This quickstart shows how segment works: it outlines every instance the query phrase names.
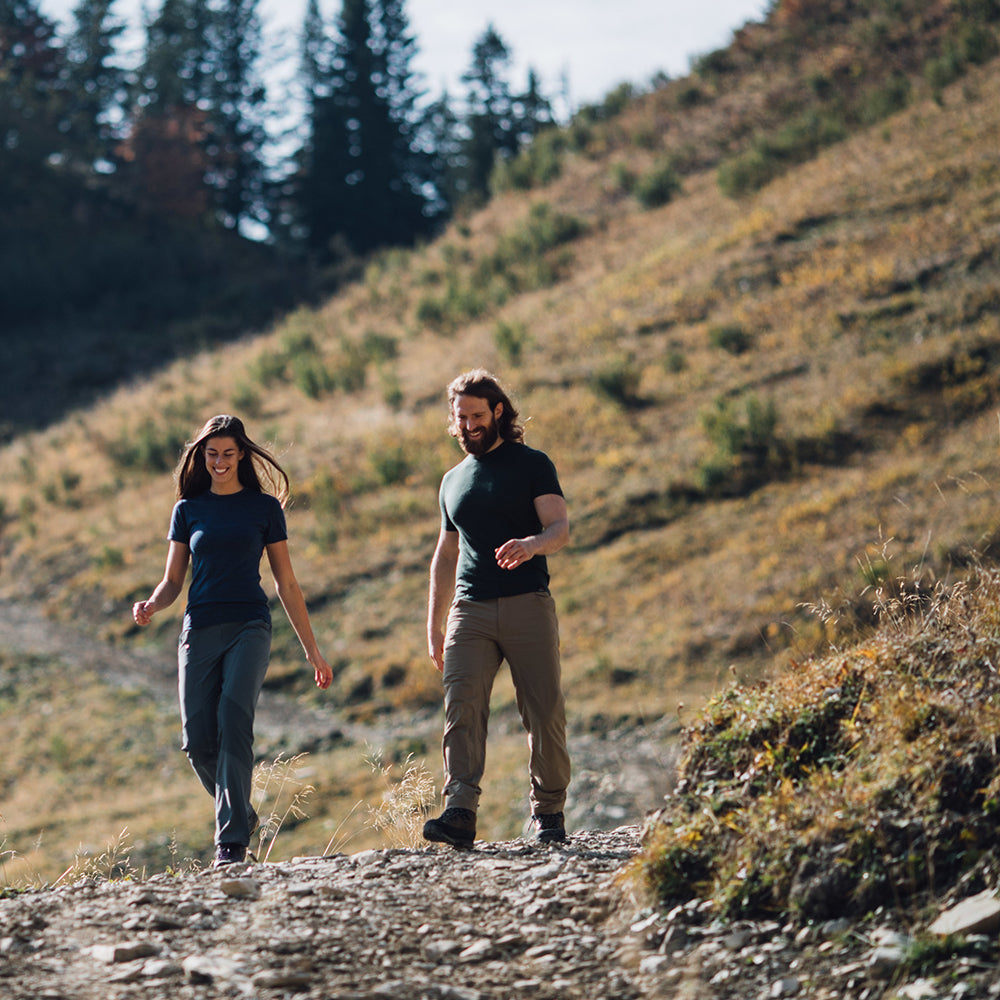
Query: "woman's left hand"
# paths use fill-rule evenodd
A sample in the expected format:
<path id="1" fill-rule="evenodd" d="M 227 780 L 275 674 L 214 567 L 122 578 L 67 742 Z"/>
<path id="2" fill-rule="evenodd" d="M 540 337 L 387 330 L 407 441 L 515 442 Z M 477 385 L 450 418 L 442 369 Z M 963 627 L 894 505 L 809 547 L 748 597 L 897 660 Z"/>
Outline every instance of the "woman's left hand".
<path id="1" fill-rule="evenodd" d="M 310 662 L 314 669 L 315 681 L 318 687 L 322 689 L 327 689 L 332 682 L 333 676 L 332 669 L 323 657 L 318 653 Z"/>

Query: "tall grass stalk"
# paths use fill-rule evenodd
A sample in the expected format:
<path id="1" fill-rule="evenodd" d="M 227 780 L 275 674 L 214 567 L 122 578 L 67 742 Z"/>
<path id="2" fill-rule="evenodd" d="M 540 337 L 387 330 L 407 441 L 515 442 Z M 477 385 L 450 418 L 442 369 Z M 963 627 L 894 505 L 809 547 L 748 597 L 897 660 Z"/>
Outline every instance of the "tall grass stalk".
<path id="1" fill-rule="evenodd" d="M 81 851 L 75 857 L 73 864 L 62 873 L 54 882 L 54 886 L 58 886 L 62 883 L 73 884 L 88 879 L 99 881 L 116 881 L 133 879 L 139 874 L 132 864 L 129 855 L 131 844 L 128 828 L 124 827 L 118 835 L 109 840 L 105 850 L 95 857 Z"/>
<path id="2" fill-rule="evenodd" d="M 395 775 L 396 765 L 391 762 L 385 763 L 381 749 L 371 751 L 365 759 L 375 774 L 379 776 L 385 785 L 381 802 L 377 807 L 369 806 L 369 817 L 375 830 L 384 834 L 391 846 L 412 848 L 420 845 L 424 821 L 436 796 L 434 779 L 423 760 L 417 761 L 411 752 L 402 763 L 403 773 L 398 779 Z"/>
<path id="3" fill-rule="evenodd" d="M 253 788 L 257 800 L 253 804 L 260 818 L 257 857 L 264 862 L 268 860 L 280 830 L 290 816 L 297 821 L 306 818 L 305 805 L 315 792 L 315 788 L 300 777 L 302 760 L 309 755 L 303 753 L 287 758 L 280 754 L 271 762 L 261 762 L 255 767 L 253 777 Z M 272 804 L 270 810 L 264 811 L 269 800 Z"/>

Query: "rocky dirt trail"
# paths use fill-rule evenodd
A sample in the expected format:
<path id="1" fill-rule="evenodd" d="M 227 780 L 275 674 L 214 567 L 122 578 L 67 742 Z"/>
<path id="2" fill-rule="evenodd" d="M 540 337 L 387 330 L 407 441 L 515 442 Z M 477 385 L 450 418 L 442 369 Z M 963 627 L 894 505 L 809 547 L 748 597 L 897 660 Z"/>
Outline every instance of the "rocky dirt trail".
<path id="1" fill-rule="evenodd" d="M 308 1000 L 644 1000 L 762 1000 L 792 996 L 828 1000 L 942 1000 L 946 997 L 991 998 L 1000 995 L 998 939 L 1000 904 L 991 891 L 958 901 L 947 933 L 963 935 L 964 949 L 922 974 L 907 958 L 924 929 L 907 925 L 892 911 L 805 927 L 779 921 L 720 921 L 708 903 L 693 900 L 666 911 L 647 905 L 629 868 L 641 846 L 640 817 L 659 802 L 669 782 L 675 740 L 666 719 L 656 726 L 575 735 L 571 838 L 565 845 L 538 845 L 522 839 L 487 843 L 465 852 L 431 845 L 408 849 L 397 848 L 108 881 L 88 877 L 71 885 L 30 889 L 0 900 L 0 998 L 6 1000 L 198 1000 L 293 997 Z M 174 664 L 145 652 L 110 646 L 50 621 L 34 608 L 0 602 L 0 644 L 8 650 L 56 657 L 73 666 L 98 670 L 108 679 L 174 701 Z M 302 707 L 269 692 L 262 705 L 260 733 L 293 748 L 338 729 L 346 740 L 372 738 L 372 732 L 343 724 L 328 710 L 303 716 Z M 422 722 L 433 730 L 440 724 L 435 714 Z"/>
<path id="2" fill-rule="evenodd" d="M 439 847 L 381 850 L 157 876 L 138 881 L 83 881 L 53 889 L 31 890 L 0 901 L 0 996 L 7 1000 L 201 1000 L 217 998 L 299 998 L 307 1000 L 729 1000 L 807 997 L 816 1000 L 942 1000 L 946 997 L 987 998 L 998 995 L 995 934 L 999 907 L 993 898 L 962 932 L 980 930 L 981 956 L 966 951 L 931 978 L 914 975 L 904 962 L 911 938 L 884 913 L 856 924 L 843 920 L 803 928 L 774 921 L 718 922 L 705 902 L 692 901 L 667 912 L 644 908 L 626 871 L 639 846 L 639 828 L 629 825 L 612 831 L 578 832 L 565 844 L 542 846 L 520 840 L 478 844 L 468 852 Z"/>

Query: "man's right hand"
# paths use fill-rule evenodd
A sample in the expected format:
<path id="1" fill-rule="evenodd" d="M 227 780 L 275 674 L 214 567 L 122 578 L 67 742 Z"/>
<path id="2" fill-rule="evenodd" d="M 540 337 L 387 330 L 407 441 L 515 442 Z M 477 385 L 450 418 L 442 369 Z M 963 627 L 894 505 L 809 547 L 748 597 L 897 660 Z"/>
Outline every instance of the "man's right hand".
<path id="1" fill-rule="evenodd" d="M 435 666 L 439 673 L 443 673 L 444 661 L 444 635 L 442 630 L 435 630 L 428 633 L 429 654 Z"/>

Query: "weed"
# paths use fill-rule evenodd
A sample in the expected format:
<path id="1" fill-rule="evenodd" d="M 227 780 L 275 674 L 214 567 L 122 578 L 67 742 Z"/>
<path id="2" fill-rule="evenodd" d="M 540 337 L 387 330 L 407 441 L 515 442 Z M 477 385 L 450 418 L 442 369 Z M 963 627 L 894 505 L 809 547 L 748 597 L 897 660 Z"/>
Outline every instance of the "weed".
<path id="1" fill-rule="evenodd" d="M 433 777 L 423 760 L 417 761 L 410 752 L 402 763 L 403 773 L 398 779 L 394 773 L 396 765 L 384 760 L 382 749 L 370 749 L 365 761 L 382 781 L 384 788 L 379 805 L 375 807 L 369 806 L 369 816 L 375 830 L 384 834 L 392 847 L 413 847 L 420 846 L 423 824 L 435 799 L 435 787 Z"/>
<path id="2" fill-rule="evenodd" d="M 263 863 L 268 860 L 280 831 L 289 821 L 296 822 L 306 819 L 305 805 L 314 793 L 315 788 L 303 780 L 300 775 L 303 760 L 308 754 L 302 753 L 287 758 L 280 754 L 272 761 L 258 763 L 254 769 L 252 785 L 255 798 L 252 803 L 260 819 L 257 856 Z"/>
<path id="3" fill-rule="evenodd" d="M 72 884 L 85 880 L 104 881 L 115 881 L 132 880 L 139 874 L 132 865 L 129 856 L 130 846 L 130 837 L 127 827 L 109 841 L 103 852 L 95 857 L 83 851 L 78 852 L 72 865 L 55 880 L 54 887 L 61 883 Z"/>

